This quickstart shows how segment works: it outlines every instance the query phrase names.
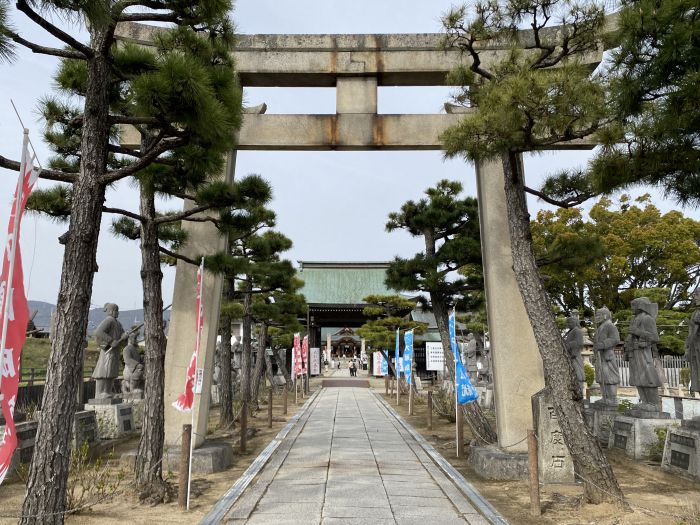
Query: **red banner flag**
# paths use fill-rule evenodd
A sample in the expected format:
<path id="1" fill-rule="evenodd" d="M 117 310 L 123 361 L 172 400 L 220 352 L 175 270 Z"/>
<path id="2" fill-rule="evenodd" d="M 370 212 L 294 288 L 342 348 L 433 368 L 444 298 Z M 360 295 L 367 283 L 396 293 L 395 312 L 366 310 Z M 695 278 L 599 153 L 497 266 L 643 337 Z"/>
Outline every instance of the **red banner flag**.
<path id="1" fill-rule="evenodd" d="M 204 319 L 203 312 L 202 293 L 204 266 L 204 261 L 202 258 L 197 274 L 196 309 L 197 314 L 196 325 L 196 334 L 195 347 L 186 374 L 185 390 L 172 404 L 176 409 L 184 412 L 188 412 L 192 410 L 195 391 L 195 381 L 197 369 L 197 365 Z"/>
<path id="2" fill-rule="evenodd" d="M 300 333 L 296 333 L 294 336 L 294 342 L 293 346 L 294 356 L 294 364 L 295 378 L 302 374 L 302 360 L 300 340 Z"/>
<path id="3" fill-rule="evenodd" d="M 14 412 L 20 376 L 20 356 L 25 339 L 29 313 L 23 282 L 23 275 L 20 248 L 20 224 L 27 200 L 40 173 L 33 166 L 33 157 L 30 157 L 25 136 L 19 180 L 14 196 L 8 228 L 8 241 L 5 245 L 0 276 L 0 328 L 1 332 L 0 361 L 0 402 L 6 423 L 3 437 L 0 443 L 0 484 L 6 476 L 17 442 L 14 420 Z"/>
<path id="4" fill-rule="evenodd" d="M 302 344 L 302 359 L 303 363 L 302 374 L 307 374 L 308 368 L 308 361 L 309 349 L 308 336 L 304 336 Z"/>

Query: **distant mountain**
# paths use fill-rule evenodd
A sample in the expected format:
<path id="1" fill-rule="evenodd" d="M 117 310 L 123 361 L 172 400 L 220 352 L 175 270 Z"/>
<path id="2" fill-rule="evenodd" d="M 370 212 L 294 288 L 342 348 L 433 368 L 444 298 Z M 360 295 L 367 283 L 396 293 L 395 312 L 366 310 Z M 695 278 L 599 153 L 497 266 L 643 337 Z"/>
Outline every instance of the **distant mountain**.
<path id="1" fill-rule="evenodd" d="M 42 328 L 48 332 L 51 324 L 51 316 L 56 307 L 55 305 L 45 302 L 28 300 L 30 316 L 36 311 L 34 322 L 37 328 Z M 119 319 L 125 328 L 127 329 L 134 325 L 143 324 L 143 308 L 136 310 L 127 310 L 119 312 Z M 87 334 L 91 336 L 95 329 L 98 325 L 106 316 L 105 312 L 100 308 L 89 310 Z M 164 313 L 164 318 L 169 324 L 171 308 Z"/>

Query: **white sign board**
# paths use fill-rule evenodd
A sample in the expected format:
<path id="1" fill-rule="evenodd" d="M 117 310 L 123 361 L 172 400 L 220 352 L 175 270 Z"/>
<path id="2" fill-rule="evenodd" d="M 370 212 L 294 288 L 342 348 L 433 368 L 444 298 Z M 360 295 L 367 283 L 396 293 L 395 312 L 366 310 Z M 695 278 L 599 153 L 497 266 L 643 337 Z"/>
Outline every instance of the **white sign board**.
<path id="1" fill-rule="evenodd" d="M 194 388 L 194 393 L 197 394 L 201 394 L 202 390 L 204 375 L 204 369 L 202 368 L 197 368 L 196 371 L 195 383 Z"/>
<path id="2" fill-rule="evenodd" d="M 320 375 L 320 348 L 310 348 L 309 367 L 310 375 L 315 376 Z"/>
<path id="3" fill-rule="evenodd" d="M 442 344 L 438 342 L 426 342 L 426 370 L 431 371 L 443 371 L 444 367 L 444 357 Z"/>
<path id="4" fill-rule="evenodd" d="M 373 359 L 372 372 L 374 376 L 384 376 L 385 374 L 383 373 L 382 366 L 383 357 L 381 352 L 373 352 L 372 357 Z"/>

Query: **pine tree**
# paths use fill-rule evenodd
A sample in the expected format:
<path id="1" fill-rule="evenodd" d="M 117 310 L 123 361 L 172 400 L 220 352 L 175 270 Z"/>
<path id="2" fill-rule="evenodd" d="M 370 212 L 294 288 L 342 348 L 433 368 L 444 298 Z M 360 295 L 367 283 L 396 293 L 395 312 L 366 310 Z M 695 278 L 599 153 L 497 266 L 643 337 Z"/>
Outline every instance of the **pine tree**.
<path id="1" fill-rule="evenodd" d="M 292 247 L 291 240 L 280 233 L 269 229 L 275 225 L 275 213 L 262 206 L 254 210 L 247 216 L 231 220 L 228 226 L 221 230 L 229 233 L 229 247 L 227 253 L 220 253 L 208 258 L 206 263 L 208 267 L 223 274 L 228 282 L 228 295 L 227 299 L 242 303 L 242 332 L 240 378 L 240 398 L 244 409 L 251 410 L 252 392 L 251 383 L 253 379 L 252 370 L 252 356 L 253 298 L 258 295 L 267 296 L 275 292 L 293 289 L 294 270 L 291 261 L 280 259 L 280 254 Z M 226 358 L 222 354 L 222 362 Z"/>
<path id="2" fill-rule="evenodd" d="M 41 46 L 25 39 L 0 19 L 0 49 L 6 49 L 10 41 L 36 52 L 66 59 L 58 73 L 78 81 L 66 91 L 78 92 L 81 102 L 79 107 L 49 99 L 45 105 L 49 135 L 58 145 L 57 153 L 74 156 L 72 160 L 47 171 L 47 178 L 71 182 L 69 230 L 64 237 L 65 252 L 57 309 L 56 329 L 51 352 L 34 457 L 30 469 L 21 523 L 63 523 L 68 470 L 70 422 L 76 409 L 76 396 L 94 272 L 98 269 L 95 259 L 106 186 L 140 172 L 152 164 L 165 162 L 160 156 L 179 147 L 197 146 L 200 136 L 204 145 L 232 138 L 238 121 L 226 103 L 240 97 L 240 90 L 233 84 L 213 84 L 199 58 L 183 53 L 174 40 L 180 37 L 185 44 L 189 31 L 202 32 L 211 37 L 221 34 L 230 25 L 226 18 L 231 6 L 229 1 L 205 0 L 193 4 L 144 1 L 122 2 L 95 1 L 91 2 L 57 1 L 31 2 L 18 0 L 16 9 L 66 45 L 63 49 Z M 170 52 L 153 53 L 143 49 L 116 46 L 115 31 L 118 22 L 159 21 L 190 28 L 187 32 L 177 29 Z M 116 125 L 131 124 L 145 128 L 149 138 L 140 151 L 127 152 L 117 144 Z M 54 11 L 60 17 L 85 20 L 90 36 L 90 43 L 82 43 L 42 15 L 43 10 Z M 12 161 L 0 157 L 0 166 L 17 169 Z M 161 80 L 168 74 L 179 81 L 165 83 Z M 214 80 L 224 81 L 223 73 Z M 226 92 L 228 99 L 218 98 Z"/>
<path id="3" fill-rule="evenodd" d="M 599 49 L 605 20 L 603 9 L 595 4 L 576 4 L 563 0 L 509 0 L 505 2 L 477 2 L 471 12 L 465 7 L 453 10 L 442 18 L 446 31 L 446 46 L 461 49 L 468 64 L 453 75 L 453 80 L 462 86 L 457 100 L 473 107 L 473 113 L 445 133 L 442 139 L 448 156 L 461 156 L 473 162 L 498 161 L 503 165 L 508 222 L 515 275 L 543 362 L 546 385 L 550 390 L 565 441 L 574 461 L 576 471 L 584 483 L 585 496 L 590 503 L 608 502 L 626 506 L 625 500 L 608 461 L 596 439 L 588 432 L 583 419 L 582 404 L 573 373 L 533 251 L 521 153 L 543 149 L 559 143 L 589 136 L 608 122 L 603 87 L 585 62 L 586 55 Z M 489 43 L 497 41 L 505 57 L 501 60 L 485 59 Z M 520 32 L 519 27 L 531 28 Z"/>
<path id="4" fill-rule="evenodd" d="M 376 351 L 380 351 L 386 360 L 388 365 L 393 371 L 394 377 L 398 377 L 395 367 L 391 359 L 390 349 L 395 348 L 396 330 L 404 331 L 414 330 L 414 334 L 420 335 L 426 332 L 427 324 L 409 320 L 409 314 L 416 306 L 416 300 L 408 299 L 399 295 L 371 295 L 362 299 L 367 305 L 363 310 L 363 315 L 370 319 L 357 330 L 358 335 L 366 340 L 368 347 Z"/>
<path id="5" fill-rule="evenodd" d="M 409 201 L 402 205 L 400 212 L 391 213 L 386 228 L 388 232 L 403 228 L 414 236 L 423 237 L 425 249 L 410 259 L 396 258 L 387 271 L 386 285 L 398 290 L 419 290 L 430 294 L 430 304 L 435 316 L 442 344 L 445 361 L 451 376 L 455 376 L 454 361 L 452 356 L 448 324 L 449 310 L 458 300 L 470 291 L 480 290 L 483 286 L 478 275 L 471 278 L 461 275 L 457 278 L 457 270 L 467 265 L 481 265 L 481 253 L 477 203 L 475 198 L 458 198 L 463 186 L 458 182 L 442 180 L 435 187 L 426 190 L 427 197 L 418 201 Z M 496 442 L 496 435 L 477 403 L 471 403 L 463 406 L 466 419 L 476 439 L 484 444 Z"/>
<path id="6" fill-rule="evenodd" d="M 264 369 L 272 387 L 272 363 L 266 351 L 267 343 L 271 339 L 269 331 L 276 328 L 275 336 L 279 337 L 281 333 L 291 333 L 300 332 L 302 327 L 298 319 L 306 314 L 307 308 L 304 296 L 296 292 L 303 287 L 303 281 L 296 277 L 296 272 L 293 267 L 285 264 L 279 266 L 278 270 L 282 272 L 289 272 L 286 277 L 282 275 L 280 280 L 281 286 L 268 294 L 259 294 L 254 297 L 251 311 L 252 317 L 258 328 L 257 343 L 257 355 L 251 388 L 251 401 L 257 408 L 257 400 Z"/>
<path id="7" fill-rule="evenodd" d="M 607 192 L 637 184 L 649 184 L 657 186 L 680 202 L 693 205 L 700 203 L 700 147 L 697 140 L 700 129 L 700 113 L 697 102 L 697 87 L 700 77 L 700 21 L 697 17 L 697 0 L 624 0 L 617 16 L 617 48 L 613 50 L 609 76 L 610 90 L 609 105 L 613 108 L 616 124 L 599 135 L 604 147 L 591 164 L 591 175 L 598 189 Z"/>
<path id="8" fill-rule="evenodd" d="M 243 318 L 244 308 L 237 291 L 237 278 L 247 267 L 247 263 L 244 259 L 231 257 L 230 252 L 218 254 L 207 260 L 208 266 L 224 275 L 223 297 L 220 314 L 219 333 L 221 341 L 219 349 L 220 375 L 219 385 L 221 394 L 219 427 L 224 428 L 228 427 L 234 423 L 233 404 L 233 371 L 231 367 L 232 354 L 231 339 L 232 334 L 231 325 L 234 320 Z M 224 215 L 219 227 L 227 235 L 229 246 L 237 246 L 249 237 L 266 228 L 275 226 L 275 214 L 264 206 L 271 200 L 272 190 L 268 183 L 259 179 L 259 193 L 241 213 L 232 213 Z"/>

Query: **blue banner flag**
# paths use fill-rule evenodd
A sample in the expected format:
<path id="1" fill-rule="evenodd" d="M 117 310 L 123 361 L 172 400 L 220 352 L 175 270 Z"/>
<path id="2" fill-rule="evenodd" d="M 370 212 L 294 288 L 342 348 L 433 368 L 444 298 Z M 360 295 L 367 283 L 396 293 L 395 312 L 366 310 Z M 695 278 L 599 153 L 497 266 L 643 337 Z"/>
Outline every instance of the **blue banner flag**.
<path id="1" fill-rule="evenodd" d="M 447 324 L 450 332 L 450 345 L 452 348 L 452 355 L 455 361 L 455 393 L 457 396 L 457 403 L 464 405 L 470 403 L 478 398 L 479 394 L 473 386 L 466 371 L 459 355 L 459 351 L 457 347 L 457 337 L 455 333 L 455 312 L 453 309 Z"/>
<path id="2" fill-rule="evenodd" d="M 457 402 L 462 405 L 472 402 L 478 399 L 479 394 L 473 386 L 465 369 L 460 360 L 456 366 L 456 388 Z"/>
<path id="3" fill-rule="evenodd" d="M 400 380 L 402 369 L 402 365 L 399 354 L 400 350 L 400 332 L 398 328 L 396 331 L 395 354 L 395 364 L 396 378 Z"/>
<path id="4" fill-rule="evenodd" d="M 388 375 L 388 364 L 383 352 L 382 351 L 381 358 L 381 375 L 385 376 Z"/>
<path id="5" fill-rule="evenodd" d="M 413 348 L 413 330 L 405 332 L 404 339 L 404 351 L 403 358 L 404 364 L 403 371 L 408 385 L 412 385 L 412 370 Z"/>
<path id="6" fill-rule="evenodd" d="M 455 311 L 453 310 L 448 319 L 448 326 L 450 342 L 454 362 L 456 364 L 461 361 L 456 340 L 455 319 Z"/>

